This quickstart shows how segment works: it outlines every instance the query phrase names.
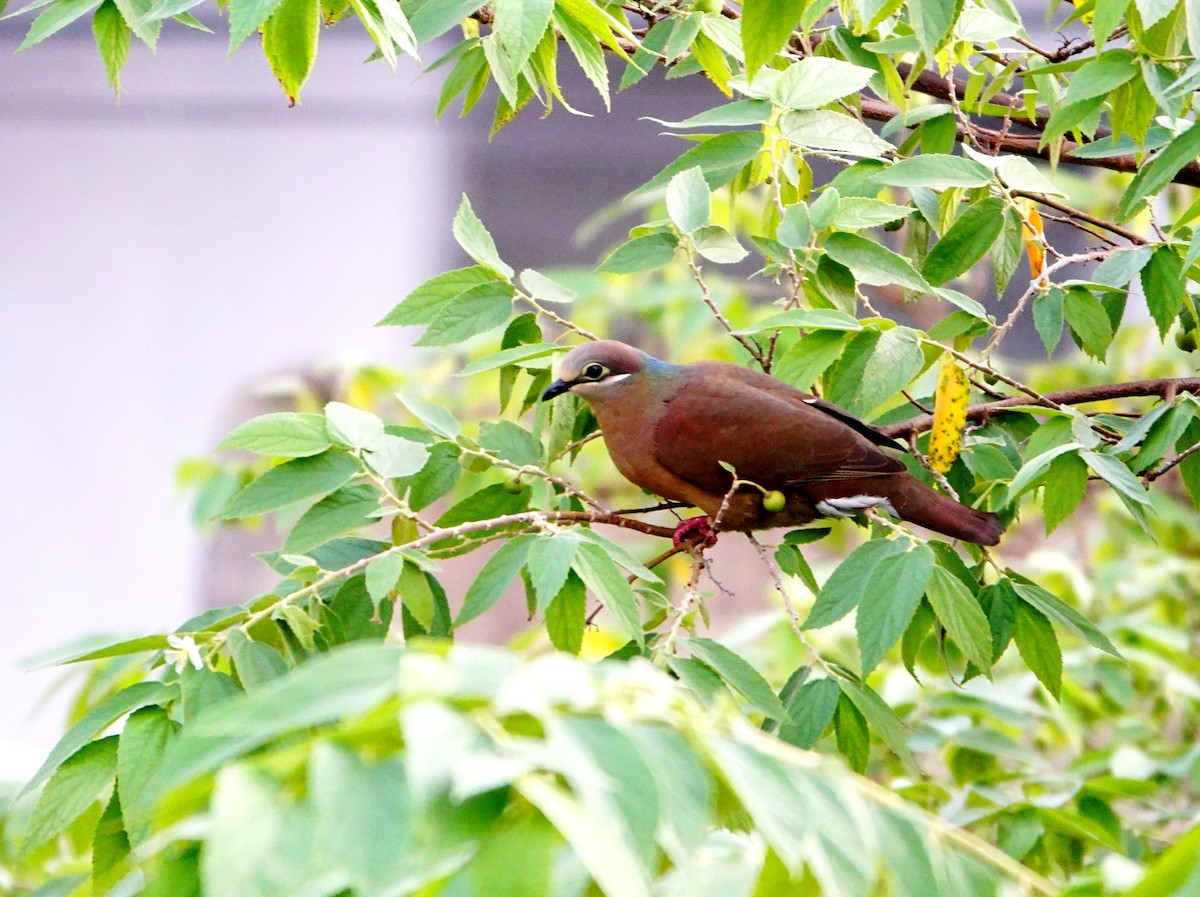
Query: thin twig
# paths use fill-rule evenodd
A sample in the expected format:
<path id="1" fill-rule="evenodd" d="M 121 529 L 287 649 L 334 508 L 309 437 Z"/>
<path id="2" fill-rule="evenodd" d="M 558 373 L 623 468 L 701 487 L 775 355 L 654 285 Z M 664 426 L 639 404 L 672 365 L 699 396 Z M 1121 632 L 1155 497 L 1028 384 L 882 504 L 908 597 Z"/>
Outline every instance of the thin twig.
<path id="1" fill-rule="evenodd" d="M 750 533 L 746 533 L 746 538 L 756 550 L 782 599 L 792 629 L 798 640 L 811 655 L 815 663 L 821 667 L 828 675 L 836 677 L 839 675 L 824 659 L 809 641 L 803 630 L 798 612 L 794 608 L 778 567 L 768 555 L 764 546 Z"/>
<path id="2" fill-rule="evenodd" d="M 760 347 L 746 336 L 736 333 L 734 327 L 718 308 L 711 295 L 703 276 L 702 270 L 696 261 L 694 254 L 688 253 L 688 262 L 694 277 L 700 289 L 702 301 L 706 304 L 721 325 L 755 360 L 763 369 L 767 367 L 766 360 Z"/>
<path id="3" fill-rule="evenodd" d="M 1156 480 L 1177 466 L 1187 458 L 1200 450 L 1200 441 L 1181 452 L 1173 459 L 1162 467 L 1148 473 L 1143 478 L 1144 482 L 1148 484 Z"/>

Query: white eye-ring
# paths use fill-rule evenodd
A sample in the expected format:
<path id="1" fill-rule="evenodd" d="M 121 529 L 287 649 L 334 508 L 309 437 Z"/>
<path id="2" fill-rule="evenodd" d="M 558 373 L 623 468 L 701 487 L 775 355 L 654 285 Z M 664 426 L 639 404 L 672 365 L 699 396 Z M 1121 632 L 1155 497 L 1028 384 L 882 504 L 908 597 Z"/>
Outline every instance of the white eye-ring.
<path id="1" fill-rule="evenodd" d="M 592 362 L 585 366 L 581 373 L 582 378 L 594 381 L 600 380 L 607 373 L 607 369 L 601 364 L 596 362 Z"/>

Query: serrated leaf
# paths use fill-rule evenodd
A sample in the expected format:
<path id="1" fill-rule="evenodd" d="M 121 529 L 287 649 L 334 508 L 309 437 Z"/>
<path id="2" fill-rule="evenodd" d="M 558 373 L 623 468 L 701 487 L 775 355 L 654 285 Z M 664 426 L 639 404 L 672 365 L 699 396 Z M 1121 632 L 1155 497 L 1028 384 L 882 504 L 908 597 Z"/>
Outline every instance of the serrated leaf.
<path id="1" fill-rule="evenodd" d="M 574 569 L 587 586 L 617 621 L 623 633 L 639 645 L 644 644 L 644 635 L 637 600 L 630 585 L 616 563 L 601 546 L 584 541 L 577 549 L 574 561 Z"/>
<path id="2" fill-rule="evenodd" d="M 864 677 L 873 670 L 904 633 L 932 575 L 934 556 L 928 546 L 922 543 L 895 554 L 890 554 L 879 561 L 866 580 L 855 620 Z"/>
<path id="3" fill-rule="evenodd" d="M 876 199 L 861 197 L 846 197 L 841 199 L 832 225 L 839 230 L 854 230 L 884 225 L 908 217 L 916 211 L 913 207 L 902 206 Z"/>
<path id="4" fill-rule="evenodd" d="M 509 320 L 512 312 L 512 301 L 516 289 L 508 282 L 494 281 L 473 287 L 456 296 L 442 307 L 436 317 L 416 342 L 417 346 L 439 346 L 452 345 L 501 326 Z"/>
<path id="5" fill-rule="evenodd" d="M 640 193 L 666 185 L 674 175 L 688 168 L 699 165 L 711 189 L 715 189 L 730 181 L 744 166 L 755 158 L 763 146 L 764 137 L 761 130 L 735 131 L 706 138 L 676 159 L 635 192 Z"/>
<path id="6" fill-rule="evenodd" d="M 970 662 L 978 669 L 985 672 L 991 668 L 993 646 L 989 622 L 978 601 L 956 576 L 941 567 L 935 567 L 926 590 L 926 594 L 937 617 Z"/>
<path id="7" fill-rule="evenodd" d="M 228 5 L 230 40 L 229 51 L 230 55 L 251 34 L 260 29 L 284 0 L 230 0 Z"/>
<path id="8" fill-rule="evenodd" d="M 790 111 L 780 119 L 779 128 L 781 135 L 795 145 L 803 148 L 869 158 L 876 158 L 894 150 L 893 146 L 878 136 L 868 127 L 850 115 L 828 110 L 811 110 L 807 111 Z"/>
<path id="9" fill-rule="evenodd" d="M 586 589 L 582 581 L 573 573 L 565 580 L 563 585 L 546 607 L 545 612 L 545 624 L 550 641 L 558 650 L 577 655 L 581 650 L 585 627 L 586 605 Z"/>
<path id="10" fill-rule="evenodd" d="M 841 60 L 828 57 L 808 56 L 790 63 L 778 78 L 774 79 L 768 92 L 775 105 L 795 110 L 814 110 L 826 105 L 837 99 L 860 91 L 876 73 L 872 70 Z"/>
<path id="11" fill-rule="evenodd" d="M 316 56 L 321 20 L 320 0 L 281 0 L 263 26 L 263 51 L 272 70 L 292 105 L 298 101 L 301 89 L 312 69 Z"/>
<path id="12" fill-rule="evenodd" d="M 1035 327 L 1047 353 L 1047 357 L 1051 355 L 1061 339 L 1064 317 L 1064 302 L 1065 296 L 1062 290 L 1054 285 L 1048 290 L 1033 297 L 1033 318 Z"/>
<path id="13" fill-rule="evenodd" d="M 933 284 L 941 285 L 966 271 L 982 258 L 1000 234 L 1004 223 L 1004 204 L 999 198 L 991 197 L 968 206 L 928 254 L 922 269 L 923 276 Z"/>
<path id="14" fill-rule="evenodd" d="M 827 377 L 827 398 L 852 414 L 869 419 L 877 408 L 897 395 L 921 371 L 925 359 L 915 332 L 905 327 L 896 327 L 881 334 L 870 331 L 862 333 L 846 346 L 839 361 Z"/>
<path id="15" fill-rule="evenodd" d="M 907 743 L 907 733 L 903 723 L 892 709 L 870 688 L 861 682 L 847 679 L 837 681 L 842 693 L 847 696 L 862 715 L 871 729 L 875 731 L 892 752 L 898 756 L 908 767 L 915 767 L 915 763 Z"/>
<path id="16" fill-rule="evenodd" d="M 33 46 L 100 6 L 101 0 L 57 0 L 48 6 L 33 22 L 23 41 L 17 48 L 18 52 Z"/>
<path id="17" fill-rule="evenodd" d="M 485 563 L 464 596 L 463 604 L 455 620 L 456 628 L 477 617 L 496 603 L 524 565 L 535 537 L 531 535 L 520 535 L 507 540 Z"/>
<path id="18" fill-rule="evenodd" d="M 1128 220 L 1139 208 L 1143 199 L 1158 192 L 1171 181 L 1179 170 L 1200 155 L 1200 123 L 1196 123 L 1180 135 L 1174 138 L 1151 160 L 1143 163 L 1121 197 L 1117 210 L 1117 220 L 1122 223 Z"/>
<path id="19" fill-rule="evenodd" d="M 1103 359 L 1113 338 L 1113 327 L 1108 315 L 1100 301 L 1090 292 L 1085 289 L 1073 288 L 1066 292 L 1063 307 L 1065 319 L 1087 352 L 1098 359 Z"/>
<path id="20" fill-rule="evenodd" d="M 252 640 L 239 629 L 230 629 L 227 644 L 238 677 L 245 691 L 251 692 L 283 675 L 289 668 L 282 655 L 269 645 Z"/>
<path id="21" fill-rule="evenodd" d="M 519 425 L 511 421 L 502 420 L 481 422 L 479 433 L 479 443 L 488 452 L 519 466 L 537 465 L 541 459 L 542 449 L 540 442 L 530 433 Z"/>
<path id="22" fill-rule="evenodd" d="M 872 178 L 879 183 L 899 187 L 928 187 L 943 188 L 958 187 L 970 188 L 985 186 L 992 179 L 992 172 L 985 166 L 973 160 L 957 156 L 938 154 L 923 154 L 914 157 L 903 159 L 875 173 Z"/>
<path id="23" fill-rule="evenodd" d="M 131 31 L 122 14 L 114 3 L 109 0 L 97 8 L 92 21 L 93 34 L 97 48 L 105 65 L 109 83 L 115 94 L 119 96 L 120 90 L 120 73 L 128 57 L 131 41 Z"/>
<path id="24" fill-rule="evenodd" d="M 876 285 L 895 284 L 920 293 L 931 290 L 929 283 L 916 271 L 908 260 L 878 243 L 856 234 L 838 232 L 831 234 L 823 241 L 824 248 L 831 258 L 849 269 L 861 283 Z"/>
<path id="25" fill-rule="evenodd" d="M 371 468 L 382 477 L 389 478 L 407 477 L 420 471 L 428 460 L 429 448 L 424 444 L 385 433 L 381 437 L 373 449 L 364 452 L 364 456 Z"/>
<path id="26" fill-rule="evenodd" d="M 693 656 L 703 661 L 715 670 L 725 682 L 749 701 L 754 708 L 767 716 L 782 722 L 788 722 L 788 714 L 778 697 L 758 672 L 744 659 L 720 643 L 704 638 L 694 637 L 687 640 L 686 645 Z"/>
<path id="27" fill-rule="evenodd" d="M 147 786 L 161 763 L 168 745 L 179 728 L 162 707 L 152 706 L 139 709 L 130 715 L 120 734 L 117 751 L 117 782 L 126 830 L 132 843 L 139 844 L 149 832 L 154 807 L 147 797 L 149 793 Z"/>
<path id="28" fill-rule="evenodd" d="M 570 14 L 566 4 L 560 3 L 554 10 L 553 17 L 568 46 L 588 80 L 595 88 L 602 98 L 606 111 L 610 109 L 610 95 L 606 57 L 601 47 L 588 27 Z M 589 3 L 590 10 L 600 11 Z"/>
<path id="29" fill-rule="evenodd" d="M 23 853 L 43 843 L 59 832 L 81 815 L 115 779 L 117 764 L 117 736 L 109 736 L 86 744 L 64 761 L 51 776 L 37 802 L 24 833 Z"/>
<path id="30" fill-rule="evenodd" d="M 344 487 L 333 492 L 314 505 L 300 517 L 284 542 L 284 550 L 290 553 L 305 553 L 335 538 L 354 531 L 373 522 L 375 518 L 372 513 L 379 508 L 379 496 L 374 487 L 368 484 L 359 484 Z"/>
<path id="31" fill-rule="evenodd" d="M 1018 602 L 1015 606 L 1015 617 L 1014 638 L 1022 658 L 1031 670 L 1056 699 L 1061 695 L 1062 657 L 1057 638 L 1047 617 L 1035 608 L 1024 602 Z"/>
<path id="32" fill-rule="evenodd" d="M 784 703 L 789 718 L 779 726 L 777 736 L 783 741 L 805 749 L 812 748 L 832 721 L 841 692 L 836 680 L 828 677 L 807 682 L 793 693 Z"/>
<path id="33" fill-rule="evenodd" d="M 553 303 L 568 304 L 574 302 L 578 297 L 577 293 L 544 274 L 532 269 L 526 269 L 521 272 L 520 277 L 522 283 L 531 294 L 544 301 Z"/>
<path id="34" fill-rule="evenodd" d="M 378 609 L 381 604 L 389 599 L 392 593 L 396 588 L 405 564 L 405 558 L 397 552 L 381 554 L 370 562 L 365 571 L 365 585 L 373 605 Z"/>
<path id="35" fill-rule="evenodd" d="M 697 165 L 683 171 L 671 178 L 666 188 L 666 203 L 668 214 L 671 220 L 682 233 L 689 234 L 708 223 L 712 198 L 710 190 L 701 170 Z"/>
<path id="36" fill-rule="evenodd" d="M 1164 339 L 1185 301 L 1185 280 L 1182 261 L 1170 246 L 1164 245 L 1156 249 L 1140 272 L 1143 290 L 1149 310 L 1158 328 L 1160 337 Z"/>
<path id="37" fill-rule="evenodd" d="M 373 449 L 378 445 L 384 434 L 384 425 L 381 419 L 374 413 L 337 401 L 327 403 L 324 409 L 329 436 L 340 443 L 353 449 Z"/>
<path id="38" fill-rule="evenodd" d="M 822 373 L 839 358 L 845 348 L 846 338 L 842 333 L 835 331 L 815 331 L 797 341 L 777 358 L 772 368 L 772 375 L 806 392 Z"/>
<path id="39" fill-rule="evenodd" d="M 895 540 L 875 539 L 861 545 L 842 561 L 827 580 L 802 627 L 806 629 L 823 628 L 843 618 L 860 604 L 869 578 L 876 568 L 883 560 L 904 550 L 904 543 Z"/>
<path id="40" fill-rule="evenodd" d="M 439 274 L 422 284 L 410 293 L 383 318 L 376 326 L 413 325 L 431 325 L 451 301 L 473 287 L 497 282 L 497 275 L 491 269 L 481 266 L 472 266 Z"/>
<path id="41" fill-rule="evenodd" d="M 907 12 L 909 22 L 927 59 L 933 59 L 949 36 L 955 22 L 963 8 L 962 0 L 909 0 L 904 5 Z"/>
<path id="42" fill-rule="evenodd" d="M 240 449 L 262 455 L 276 457 L 305 457 L 318 454 L 329 448 L 331 444 L 325 420 L 321 415 L 289 412 L 276 412 L 256 417 L 235 428 L 220 442 L 219 449 Z"/>
<path id="43" fill-rule="evenodd" d="M 467 196 L 463 194 L 459 207 L 454 217 L 452 231 L 456 240 L 466 253 L 480 264 L 488 267 L 508 278 L 514 275 L 513 269 L 501 260 L 492 237 L 474 211 Z"/>
<path id="44" fill-rule="evenodd" d="M 718 264 L 735 264 L 741 261 L 748 255 L 748 251 L 741 245 L 730 231 L 720 225 L 705 225 L 692 234 L 695 251 L 704 258 Z"/>
<path id="45" fill-rule="evenodd" d="M 671 261 L 678 245 L 678 238 L 668 233 L 653 233 L 633 238 L 614 249 L 598 266 L 598 270 L 616 274 L 629 274 L 661 267 Z"/>
<path id="46" fill-rule="evenodd" d="M 421 401 L 406 395 L 402 392 L 396 392 L 396 397 L 407 410 L 412 414 L 428 429 L 437 435 L 450 440 L 456 439 L 461 434 L 461 428 L 458 422 L 447 409 L 437 404 Z"/>
<path id="47" fill-rule="evenodd" d="M 740 23 L 741 37 L 746 59 L 746 76 L 752 80 L 760 68 L 774 57 L 785 44 L 800 21 L 801 15 L 812 0 L 761 0 L 748 3 L 743 7 Z"/>
<path id="48" fill-rule="evenodd" d="M 530 549 L 528 562 L 529 580 L 533 588 L 538 611 L 545 611 L 561 592 L 568 578 L 579 540 L 573 533 L 567 531 L 538 537 Z"/>
<path id="49" fill-rule="evenodd" d="M 1046 471 L 1042 507 L 1046 534 L 1048 535 L 1077 508 L 1085 493 L 1088 479 L 1088 467 L 1078 455 L 1068 453 L 1055 458 Z"/>
<path id="50" fill-rule="evenodd" d="M 1007 495 L 1007 501 L 1012 502 L 1026 490 L 1037 483 L 1056 458 L 1068 452 L 1077 452 L 1084 447 L 1079 442 L 1069 442 L 1051 448 L 1030 457 L 1023 464 L 1009 484 Z"/>
<path id="51" fill-rule="evenodd" d="M 300 458 L 271 468 L 240 491 L 221 509 L 219 516 L 223 519 L 232 519 L 263 514 L 299 501 L 329 494 L 350 481 L 360 468 L 355 458 L 342 452 L 329 451 L 310 457 Z"/>
<path id="52" fill-rule="evenodd" d="M 1088 619 L 1054 595 L 1034 583 L 1014 581 L 1012 586 L 1017 595 L 1025 602 L 1035 607 L 1049 618 L 1063 626 L 1095 647 L 1117 658 L 1121 658 L 1120 654 L 1108 638 Z"/>

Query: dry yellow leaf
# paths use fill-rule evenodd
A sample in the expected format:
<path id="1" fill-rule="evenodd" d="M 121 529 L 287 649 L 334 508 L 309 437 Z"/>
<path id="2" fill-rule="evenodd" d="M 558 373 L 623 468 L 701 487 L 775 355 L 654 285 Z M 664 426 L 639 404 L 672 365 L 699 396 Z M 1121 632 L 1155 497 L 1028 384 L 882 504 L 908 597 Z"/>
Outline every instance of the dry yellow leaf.
<path id="1" fill-rule="evenodd" d="M 1023 237 L 1029 261 L 1031 273 L 1031 279 L 1040 279 L 1043 286 L 1049 286 L 1044 277 L 1045 263 L 1045 248 L 1043 226 L 1040 214 L 1032 203 L 1027 201 L 1022 203 Z"/>
<path id="2" fill-rule="evenodd" d="M 933 468 L 942 473 L 946 473 L 957 458 L 962 445 L 962 432 L 966 422 L 966 413 L 969 396 L 969 383 L 966 375 L 950 354 L 944 354 L 939 366 L 928 458 Z"/>

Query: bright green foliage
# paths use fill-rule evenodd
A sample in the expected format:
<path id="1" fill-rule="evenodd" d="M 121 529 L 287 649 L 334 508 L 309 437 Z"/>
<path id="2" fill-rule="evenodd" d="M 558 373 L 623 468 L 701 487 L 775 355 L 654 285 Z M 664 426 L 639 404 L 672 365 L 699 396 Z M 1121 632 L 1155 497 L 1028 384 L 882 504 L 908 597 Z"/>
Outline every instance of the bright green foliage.
<path id="1" fill-rule="evenodd" d="M 558 81 L 559 56 L 572 55 L 608 106 L 610 62 L 628 88 L 656 66 L 712 82 L 713 107 L 681 121 L 654 120 L 685 137 L 677 156 L 630 197 L 644 217 L 593 271 L 525 271 L 506 258 L 466 196 L 448 226 L 469 265 L 428 279 L 379 322 L 412 328 L 417 353 L 403 371 L 363 370 L 323 409 L 315 400 L 241 424 L 219 446 L 230 454 L 188 467 L 204 524 L 253 525 L 269 514 L 282 533 L 279 550 L 260 555 L 279 579 L 271 590 L 158 635 L 69 648 L 53 662 L 90 664 L 70 728 L 25 790 L 4 790 L 0 857 L 18 893 L 325 895 L 1071 894 L 1191 894 L 1198 876 L 1195 730 L 1200 726 L 1200 668 L 1194 648 L 1200 564 L 1200 407 L 1194 397 L 1200 246 L 1195 90 L 1200 86 L 1200 12 L 1194 2 L 1099 0 L 1051 8 L 1052 23 L 1090 29 L 1090 38 L 1033 46 L 1014 6 L 1002 0 L 612 4 L 585 0 L 348 0 L 229 0 L 231 46 L 260 31 L 273 70 L 292 99 L 315 66 L 318 22 L 356 17 L 390 64 L 454 30 L 436 110 L 495 101 L 494 129 L 536 100 L 572 111 Z M 678 362 L 714 357 L 756 367 L 834 403 L 910 446 L 909 469 L 930 482 L 926 412 L 943 359 L 968 371 L 974 403 L 960 456 L 934 486 L 1001 517 L 1010 533 L 996 550 L 953 544 L 877 516 L 761 536 L 760 557 L 726 581 L 721 554 L 661 556 L 676 517 L 630 511 L 654 502 L 615 478 L 586 405 L 569 394 L 541 403 L 559 354 L 580 341 L 618 333 Z M 30 46 L 87 14 L 114 87 L 132 34 L 152 47 L 166 19 L 187 23 L 197 0 L 52 0 L 31 6 Z M 454 641 L 513 601 L 530 624 L 509 648 L 471 649 Z M 771 583 L 786 601 L 727 630 L 708 632 L 708 609 Z M 1022 364 L 1006 356 L 1025 317 L 1054 364 Z"/>

